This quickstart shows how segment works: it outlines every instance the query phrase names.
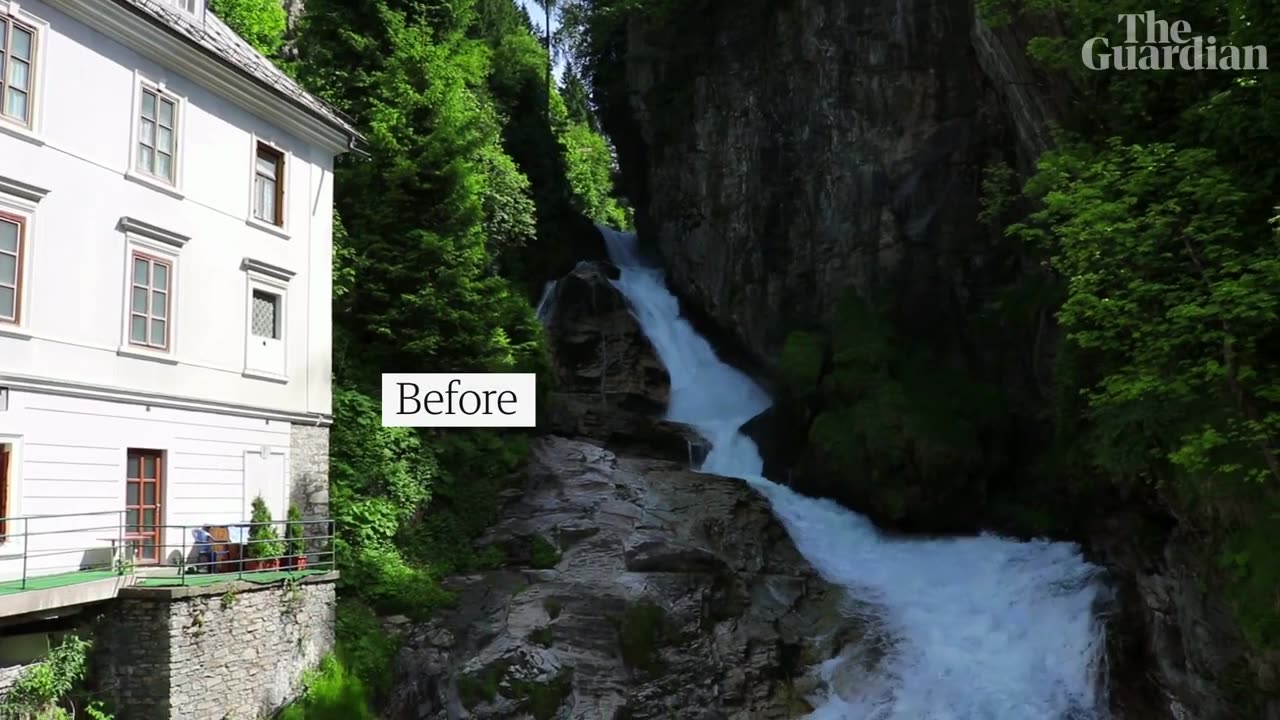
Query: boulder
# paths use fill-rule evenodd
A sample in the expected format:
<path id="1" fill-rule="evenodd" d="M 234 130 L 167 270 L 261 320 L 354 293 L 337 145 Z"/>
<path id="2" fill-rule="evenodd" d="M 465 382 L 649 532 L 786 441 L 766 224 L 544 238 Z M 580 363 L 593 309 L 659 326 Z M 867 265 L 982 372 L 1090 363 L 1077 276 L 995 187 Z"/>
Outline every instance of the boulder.
<path id="1" fill-rule="evenodd" d="M 551 718 L 574 720 L 721 718 L 728 720 L 800 718 L 811 708 L 806 700 L 822 683 L 812 666 L 832 657 L 849 642 L 874 633 L 845 608 L 847 594 L 824 581 L 798 552 L 762 497 L 742 481 L 686 471 L 680 463 L 620 455 L 586 442 L 548 436 L 535 444 L 523 492 L 513 495 L 485 542 L 504 548 L 533 546 L 532 552 L 512 552 L 509 567 L 456 580 L 459 601 L 452 610 L 409 632 L 395 666 L 390 718 L 404 720 Z"/>
<path id="2" fill-rule="evenodd" d="M 556 285 L 547 320 L 547 331 L 559 392 L 595 396 L 608 408 L 657 415 L 665 410 L 669 395 L 669 376 L 628 307 L 626 300 L 610 281 L 619 275 L 618 269 L 605 261 L 581 262 Z"/>

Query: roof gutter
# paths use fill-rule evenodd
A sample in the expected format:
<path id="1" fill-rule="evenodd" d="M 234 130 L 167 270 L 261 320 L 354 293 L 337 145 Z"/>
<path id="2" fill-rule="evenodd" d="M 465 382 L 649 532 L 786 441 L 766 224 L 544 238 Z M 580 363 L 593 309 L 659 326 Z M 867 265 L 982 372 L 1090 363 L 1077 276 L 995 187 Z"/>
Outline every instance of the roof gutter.
<path id="1" fill-rule="evenodd" d="M 368 159 L 373 156 L 368 151 L 364 149 L 361 136 L 356 135 L 350 135 L 348 146 L 348 151 L 364 159 Z"/>

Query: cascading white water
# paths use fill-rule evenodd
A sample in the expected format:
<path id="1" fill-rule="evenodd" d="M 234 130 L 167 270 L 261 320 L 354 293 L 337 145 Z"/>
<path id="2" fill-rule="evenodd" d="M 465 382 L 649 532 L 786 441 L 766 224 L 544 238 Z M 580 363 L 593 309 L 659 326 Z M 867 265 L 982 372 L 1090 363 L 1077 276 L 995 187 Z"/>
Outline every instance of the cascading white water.
<path id="1" fill-rule="evenodd" d="M 544 285 L 544 289 L 536 308 L 535 315 L 539 321 L 545 324 L 554 308 L 554 296 L 558 281 L 553 280 L 548 282 Z"/>
<path id="2" fill-rule="evenodd" d="M 853 648 L 821 666 L 826 696 L 812 699 L 814 720 L 1103 720 L 1107 715 L 1101 671 L 1105 639 L 1094 609 L 1104 590 L 1096 568 L 1084 560 L 1075 545 L 1043 541 L 1020 542 L 993 536 L 927 540 L 887 539 L 866 518 L 826 500 L 808 498 L 765 479 L 758 447 L 738 429 L 772 404 L 767 394 L 744 374 L 720 361 L 709 343 L 680 316 L 678 302 L 665 286 L 664 273 L 640 260 L 633 235 L 601 227 L 611 259 L 622 271 L 615 282 L 670 375 L 672 389 L 667 418 L 692 426 L 713 445 L 699 471 L 744 479 L 767 497 L 799 550 L 828 581 L 846 588 L 850 595 L 873 609 L 877 623 L 889 636 L 886 656 L 851 682 L 836 682 L 844 663 L 858 663 L 859 649 Z"/>

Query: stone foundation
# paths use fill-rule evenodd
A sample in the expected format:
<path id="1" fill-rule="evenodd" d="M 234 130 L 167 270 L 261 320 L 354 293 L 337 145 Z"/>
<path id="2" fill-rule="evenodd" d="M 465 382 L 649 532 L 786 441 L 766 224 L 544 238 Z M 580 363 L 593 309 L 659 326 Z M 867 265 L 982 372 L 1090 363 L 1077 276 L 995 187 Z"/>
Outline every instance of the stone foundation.
<path id="1" fill-rule="evenodd" d="M 96 684 L 119 718 L 146 718 L 150 720 L 255 720 L 269 715 L 298 696 L 304 672 L 315 667 L 334 646 L 336 573 L 313 576 L 292 584 L 259 585 L 247 582 L 230 582 L 206 587 L 126 588 L 107 608 L 97 627 L 93 663 Z"/>

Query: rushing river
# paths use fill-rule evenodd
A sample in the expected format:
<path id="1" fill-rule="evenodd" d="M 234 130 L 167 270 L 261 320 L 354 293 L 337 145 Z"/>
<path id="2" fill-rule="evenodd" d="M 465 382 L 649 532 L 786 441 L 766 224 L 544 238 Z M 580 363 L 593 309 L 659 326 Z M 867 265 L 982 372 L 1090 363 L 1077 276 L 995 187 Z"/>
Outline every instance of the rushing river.
<path id="1" fill-rule="evenodd" d="M 1044 541 L 1022 542 L 989 535 L 951 539 L 909 540 L 883 537 L 867 519 L 832 502 L 803 496 L 763 478 L 761 457 L 753 441 L 738 431 L 745 422 L 769 407 L 772 399 L 746 375 L 719 360 L 711 345 L 681 317 L 677 300 L 667 289 L 662 270 L 645 264 L 636 251 L 635 236 L 601 227 L 611 259 L 623 272 L 615 282 L 671 376 L 669 419 L 691 425 L 713 445 L 699 470 L 742 479 L 767 497 L 801 553 L 829 581 L 843 587 L 864 607 L 870 607 L 888 640 L 875 650 L 878 662 L 860 662 L 861 648 L 851 648 L 818 669 L 825 681 L 822 695 L 811 699 L 814 720 L 1104 720 L 1107 716 L 1103 679 L 1104 634 L 1095 610 L 1104 590 L 1097 567 L 1086 562 L 1075 545 Z M 845 663 L 859 663 L 857 672 L 840 672 Z"/>

